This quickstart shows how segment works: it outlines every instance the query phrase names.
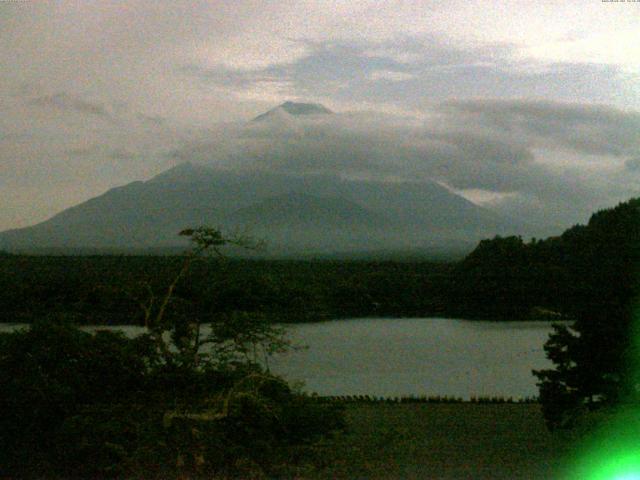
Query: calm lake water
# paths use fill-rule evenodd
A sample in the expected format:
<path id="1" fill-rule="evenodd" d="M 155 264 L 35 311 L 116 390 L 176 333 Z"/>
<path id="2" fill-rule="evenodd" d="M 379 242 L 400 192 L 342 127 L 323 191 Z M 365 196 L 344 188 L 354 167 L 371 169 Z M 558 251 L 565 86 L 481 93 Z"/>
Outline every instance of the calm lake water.
<path id="1" fill-rule="evenodd" d="M 549 367 L 551 363 L 545 358 L 543 346 L 551 330 L 551 322 L 516 322 L 502 323 L 430 318 L 424 319 L 371 319 L 344 320 L 292 326 L 289 331 L 294 341 L 308 345 L 307 350 L 290 353 L 271 362 L 272 369 L 289 379 L 304 381 L 306 390 L 325 395 L 365 395 L 388 396 L 411 395 L 446 395 L 467 398 L 474 395 L 494 395 L 520 397 L 535 396 L 538 392 L 531 370 Z"/>
<path id="2" fill-rule="evenodd" d="M 307 349 L 296 351 L 271 359 L 269 367 L 289 380 L 304 382 L 304 390 L 322 395 L 361 395 L 390 396 L 413 395 L 446 395 L 467 398 L 474 395 L 492 395 L 522 397 L 537 395 L 536 381 L 530 370 L 550 367 L 550 363 L 544 356 L 543 346 L 551 329 L 550 322 L 516 322 L 500 323 L 431 318 L 419 319 L 353 319 L 289 326 L 290 337 L 297 345 L 307 345 Z M 143 330 L 136 327 L 121 327 L 133 336 Z M 7 325 L 0 325 L 0 331 L 15 328 Z"/>

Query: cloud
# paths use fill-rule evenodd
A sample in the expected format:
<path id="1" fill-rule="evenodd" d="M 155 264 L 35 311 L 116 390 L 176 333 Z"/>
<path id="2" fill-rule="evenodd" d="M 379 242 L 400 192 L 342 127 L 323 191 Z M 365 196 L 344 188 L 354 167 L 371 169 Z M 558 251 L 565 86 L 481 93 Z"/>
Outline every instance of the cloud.
<path id="1" fill-rule="evenodd" d="M 63 92 L 33 98 L 27 102 L 32 106 L 58 109 L 64 111 L 74 112 L 101 117 L 109 120 L 113 120 L 112 114 L 107 109 L 104 104 L 97 102 L 91 102 L 77 96 Z"/>
<path id="2" fill-rule="evenodd" d="M 138 112 L 136 115 L 137 119 L 146 124 L 158 127 L 162 126 L 166 124 L 166 118 L 159 115 L 151 115 L 143 113 Z"/>
<path id="3" fill-rule="evenodd" d="M 588 33 L 584 33 L 577 38 L 553 39 L 528 47 L 527 53 L 538 58 L 552 60 L 556 62 L 575 62 L 579 60 L 585 63 L 594 63 L 618 65 L 622 70 L 637 75 L 640 71 L 640 32 L 634 25 L 627 25 L 612 31 L 596 31 Z"/>
<path id="4" fill-rule="evenodd" d="M 411 64 L 420 62 L 424 57 L 423 52 L 414 48 L 407 48 L 406 46 L 392 45 L 381 45 L 374 45 L 362 51 L 363 56 L 371 58 L 385 58 L 390 59 L 400 64 Z"/>
<path id="5" fill-rule="evenodd" d="M 384 80 L 382 81 L 400 82 L 408 80 L 415 78 L 415 74 L 410 73 L 406 72 L 389 70 L 378 70 L 370 73 L 368 78 L 373 81 Z"/>
<path id="6" fill-rule="evenodd" d="M 572 150 L 589 155 L 601 155 L 624 156 L 637 154 L 640 150 L 640 112 L 625 111 L 608 106 L 598 105 L 570 104 L 546 101 L 516 101 L 469 100 L 465 101 L 449 101 L 443 107 L 471 121 L 508 132 L 511 136 L 521 138 L 530 144 L 545 147 L 551 146 Z"/>
<path id="7" fill-rule="evenodd" d="M 638 137 L 631 134 L 640 117 L 638 113 L 600 106 L 546 102 L 484 100 L 451 102 L 436 105 L 424 121 L 398 116 L 363 113 L 343 113 L 306 118 L 284 115 L 265 122 L 231 125 L 209 132 L 210 138 L 183 145 L 172 153 L 175 160 L 200 162 L 228 169 L 292 173 L 303 175 L 316 174 L 393 181 L 436 181 L 472 199 L 481 199 L 505 213 L 529 216 L 532 222 L 563 225 L 580 221 L 594 209 L 639 193 L 638 185 L 624 178 L 624 168 L 633 169 L 638 159 L 626 160 L 629 153 L 638 151 Z M 573 161 L 589 156 L 589 162 Z"/>
<path id="8" fill-rule="evenodd" d="M 169 167 L 171 163 L 162 156 L 180 139 L 185 140 L 190 136 L 170 123 L 147 118 L 148 114 L 129 109 L 124 105 L 66 93 L 41 91 L 35 96 L 32 89 L 26 88 L 0 100 L 5 114 L 0 119 L 0 190 L 0 228 L 13 228 L 44 220 L 63 209 L 102 193 L 107 189 L 141 179 L 145 179 Z"/>
<path id="9" fill-rule="evenodd" d="M 212 67 L 219 67 L 239 71 L 254 71 L 278 65 L 287 65 L 307 55 L 307 48 L 305 43 L 276 35 L 267 35 L 258 37 L 248 34 L 243 37 L 235 37 L 233 42 L 225 42 L 218 44 L 205 41 L 196 46 L 195 51 L 191 55 L 194 60 L 201 64 Z"/>
<path id="10" fill-rule="evenodd" d="M 140 155 L 123 149 L 113 148 L 106 147 L 102 145 L 93 145 L 84 147 L 71 148 L 64 151 L 63 154 L 73 158 L 90 158 L 90 157 L 107 159 L 109 160 L 129 162 Z"/>
<path id="11" fill-rule="evenodd" d="M 518 47 L 508 43 L 469 45 L 449 41 L 443 36 L 423 35 L 383 41 L 307 41 L 305 54 L 289 62 L 251 69 L 235 69 L 222 65 L 209 66 L 199 63 L 191 63 L 180 68 L 180 74 L 199 81 L 200 85 L 218 89 L 229 97 L 245 100 L 265 99 L 276 103 L 292 98 L 323 101 L 347 105 L 355 102 L 374 104 L 391 104 L 406 110 L 424 109 L 432 104 L 446 99 L 477 98 L 521 99 L 533 96 L 551 101 L 580 102 L 588 101 L 612 104 L 640 105 L 640 98 L 631 83 L 625 80 L 620 68 L 612 65 L 568 63 L 546 63 L 535 59 L 518 57 Z"/>
<path id="12" fill-rule="evenodd" d="M 636 173 L 640 173 L 640 157 L 638 157 L 629 159 L 625 162 L 625 167 L 628 171 Z"/>

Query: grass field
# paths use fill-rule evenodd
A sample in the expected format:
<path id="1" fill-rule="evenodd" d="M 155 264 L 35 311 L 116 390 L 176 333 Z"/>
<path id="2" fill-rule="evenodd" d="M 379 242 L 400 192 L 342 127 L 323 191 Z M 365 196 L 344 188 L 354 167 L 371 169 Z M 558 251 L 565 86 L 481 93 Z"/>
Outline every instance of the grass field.
<path id="1" fill-rule="evenodd" d="M 319 479 L 554 479 L 558 477 L 565 449 L 562 438 L 546 431 L 539 404 L 422 404 L 355 404 L 345 407 L 349 430 L 324 446 L 321 456 L 327 462 L 310 476 Z"/>

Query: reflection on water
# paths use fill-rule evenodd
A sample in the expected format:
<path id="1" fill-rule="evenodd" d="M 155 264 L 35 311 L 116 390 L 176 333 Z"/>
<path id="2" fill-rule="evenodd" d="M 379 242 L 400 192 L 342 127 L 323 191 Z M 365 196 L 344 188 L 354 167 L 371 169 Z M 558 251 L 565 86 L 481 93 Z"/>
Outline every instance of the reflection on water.
<path id="1" fill-rule="evenodd" d="M 551 329 L 550 322 L 515 322 L 501 323 L 429 318 L 425 319 L 372 319 L 345 320 L 289 326 L 290 336 L 296 344 L 309 347 L 272 359 L 270 365 L 272 370 L 290 380 L 305 382 L 305 390 L 323 395 L 360 395 L 389 396 L 412 395 L 442 395 L 467 397 L 480 395 L 524 397 L 537 395 L 537 390 L 531 370 L 549 367 L 542 348 Z M 139 327 L 120 327 L 129 335 L 136 335 L 144 330 Z M 16 326 L 0 325 L 0 331 L 13 330 Z M 103 327 L 87 327 L 91 330 Z"/>

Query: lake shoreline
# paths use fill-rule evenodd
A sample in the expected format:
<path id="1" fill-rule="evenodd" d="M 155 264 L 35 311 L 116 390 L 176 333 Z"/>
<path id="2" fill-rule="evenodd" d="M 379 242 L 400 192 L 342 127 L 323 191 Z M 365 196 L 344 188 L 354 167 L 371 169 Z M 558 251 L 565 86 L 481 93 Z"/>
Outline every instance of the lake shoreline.
<path id="1" fill-rule="evenodd" d="M 301 383 L 303 392 L 324 397 L 367 396 L 378 398 L 431 397 L 470 399 L 475 398 L 509 398 L 520 399 L 536 397 L 538 393 L 532 370 L 549 368 L 550 362 L 546 359 L 543 347 L 555 322 L 490 322 L 435 317 L 429 318 L 386 318 L 366 317 L 313 323 L 281 324 L 293 346 L 305 346 L 269 357 L 265 367 L 290 382 Z M 141 326 L 90 325 L 79 328 L 89 332 L 101 330 L 120 330 L 130 337 L 145 334 L 145 328 Z M 0 331 L 18 330 L 28 325 L 0 325 Z M 201 333 L 204 339 L 211 327 L 203 323 Z"/>
<path id="2" fill-rule="evenodd" d="M 313 319 L 307 319 L 296 321 L 273 321 L 274 324 L 285 326 L 290 326 L 310 324 L 322 324 L 326 323 L 348 321 L 369 320 L 373 319 L 380 320 L 403 320 L 426 319 L 458 320 L 471 322 L 502 323 L 508 324 L 513 323 L 556 323 L 568 325 L 574 322 L 574 320 L 565 318 L 558 318 L 530 317 L 510 319 L 502 319 L 479 317 L 469 317 L 438 315 L 428 316 L 430 315 L 391 315 L 377 316 L 373 315 L 355 316 L 350 316 L 346 315 L 338 317 Z M 79 324 L 78 327 L 107 327 L 111 328 L 142 327 L 142 325 L 127 323 L 93 323 L 89 324 Z M 9 322 L 0 320 L 0 326 L 28 326 L 32 323 L 20 322 Z M 201 322 L 202 326 L 209 325 L 214 322 Z"/>

